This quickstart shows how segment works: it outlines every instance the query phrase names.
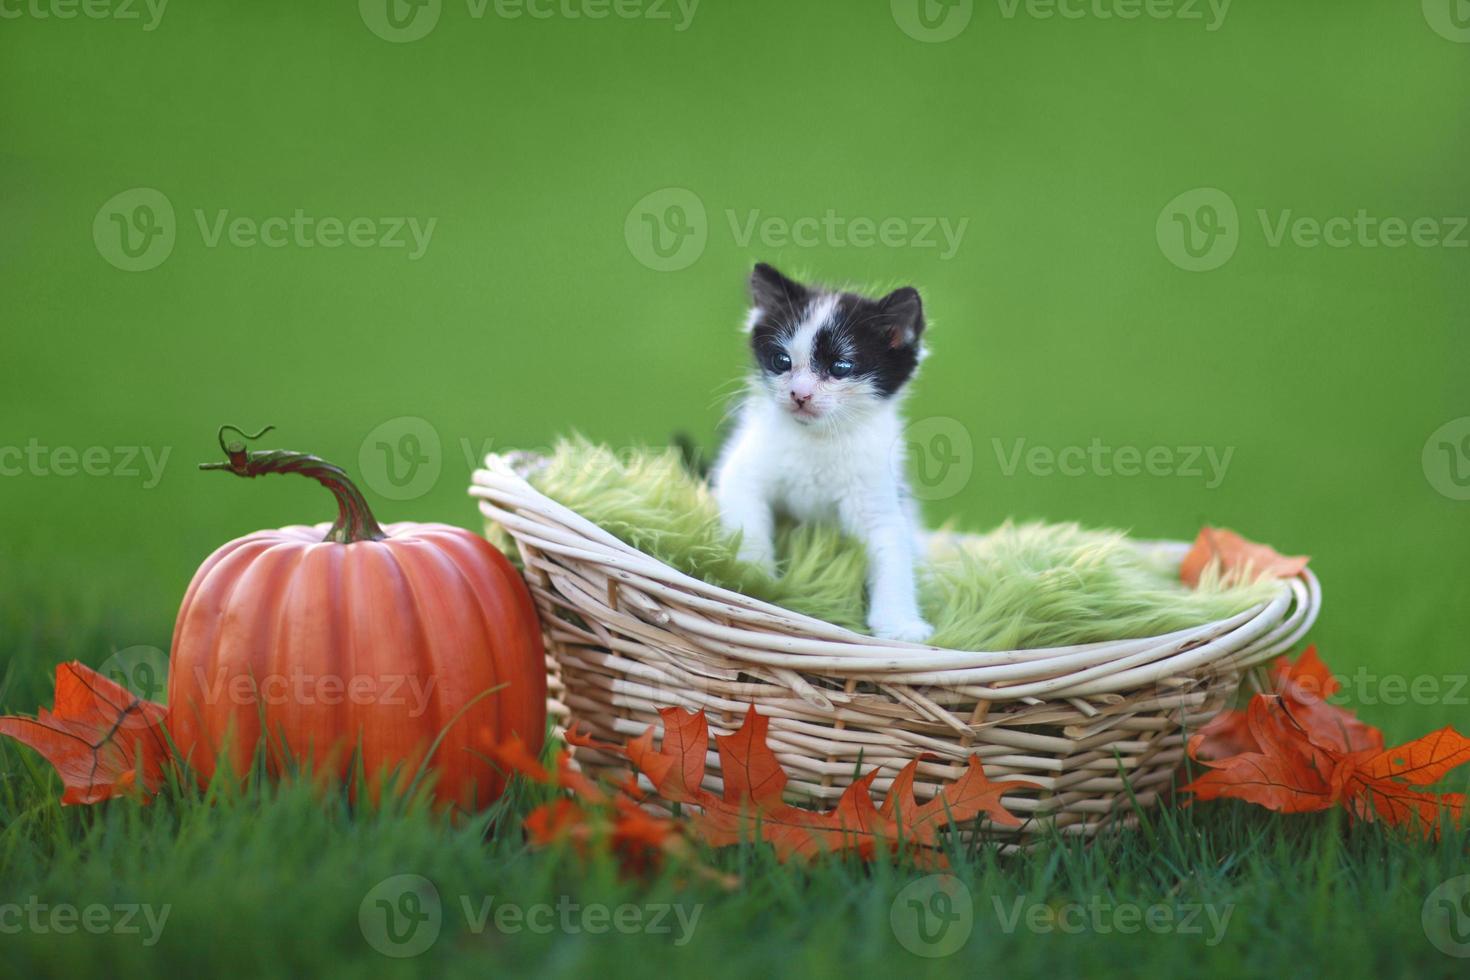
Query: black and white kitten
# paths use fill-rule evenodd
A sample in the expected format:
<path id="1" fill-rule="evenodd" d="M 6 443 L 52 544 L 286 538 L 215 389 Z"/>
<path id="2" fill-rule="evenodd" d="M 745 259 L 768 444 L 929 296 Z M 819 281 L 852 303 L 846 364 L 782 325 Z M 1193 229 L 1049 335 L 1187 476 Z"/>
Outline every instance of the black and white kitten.
<path id="1" fill-rule="evenodd" d="M 749 280 L 754 304 L 746 322 L 756 366 L 733 436 L 722 451 L 713 479 L 724 526 L 742 532 L 740 556 L 774 571 L 773 524 L 778 513 L 799 521 L 834 521 L 865 544 L 868 557 L 869 628 L 882 638 L 922 643 L 933 631 L 920 615 L 914 564 L 923 551 L 923 537 L 903 467 L 903 423 L 899 413 L 900 398 L 920 359 L 924 317 L 919 292 L 908 286 L 876 299 L 796 283 L 768 264 L 757 264 Z"/>

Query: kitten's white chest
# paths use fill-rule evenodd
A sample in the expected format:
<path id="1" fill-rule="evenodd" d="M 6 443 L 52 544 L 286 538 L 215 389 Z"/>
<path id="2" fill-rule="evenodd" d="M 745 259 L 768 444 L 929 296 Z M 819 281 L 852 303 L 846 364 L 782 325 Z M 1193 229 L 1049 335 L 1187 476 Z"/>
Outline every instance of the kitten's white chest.
<path id="1" fill-rule="evenodd" d="M 891 493 L 902 463 L 896 465 L 901 426 L 894 410 L 876 413 L 861 426 L 839 431 L 801 426 L 766 409 L 758 403 L 749 407 L 737 440 L 742 463 L 757 470 L 755 482 L 762 486 L 774 508 L 799 522 L 835 522 L 844 508 L 851 512 L 853 502 L 886 490 Z"/>
<path id="2" fill-rule="evenodd" d="M 887 466 L 886 454 L 865 440 L 840 439 L 829 436 L 806 437 L 806 433 L 797 433 L 795 438 L 788 438 L 779 455 L 772 459 L 771 480 L 776 506 L 799 522 L 831 522 L 838 518 L 840 505 L 870 487 L 881 474 L 873 471 Z"/>
<path id="3" fill-rule="evenodd" d="M 914 568 L 919 534 L 916 517 L 902 478 L 902 427 L 893 405 L 862 419 L 862 424 L 839 429 L 801 426 L 758 401 L 748 402 L 738 430 L 717 469 L 715 488 L 724 526 L 741 534 L 740 556 L 776 572 L 773 515 L 782 513 L 800 522 L 832 522 L 863 541 L 868 555 L 869 625 L 880 636 L 921 642 L 931 631 L 919 612 Z"/>
<path id="4" fill-rule="evenodd" d="M 774 467 L 771 480 L 775 506 L 788 516 L 799 522 L 835 522 L 838 517 L 838 503 L 844 492 L 844 485 L 850 482 L 842 472 L 845 462 L 823 448 L 814 451 L 806 447 L 795 446 L 786 449 L 788 462 L 801 461 L 796 465 Z"/>

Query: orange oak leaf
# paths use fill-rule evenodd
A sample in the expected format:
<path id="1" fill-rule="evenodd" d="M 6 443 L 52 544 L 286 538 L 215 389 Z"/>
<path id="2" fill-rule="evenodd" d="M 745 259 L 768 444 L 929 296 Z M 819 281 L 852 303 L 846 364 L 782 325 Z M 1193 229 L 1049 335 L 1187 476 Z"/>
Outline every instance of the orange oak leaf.
<path id="1" fill-rule="evenodd" d="M 518 735 L 513 735 L 491 749 L 490 757 L 508 772 L 517 773 L 527 777 L 532 782 L 550 785 L 553 781 L 549 772 L 527 748 Z"/>
<path id="2" fill-rule="evenodd" d="M 664 798 L 674 802 L 695 801 L 702 792 L 701 787 L 706 771 L 709 735 L 707 723 L 702 713 L 693 713 L 672 709 L 665 709 L 659 712 L 664 723 L 661 755 L 679 760 L 677 765 L 672 764 L 668 776 L 655 782 Z M 649 758 L 633 758 L 629 759 L 642 771 L 657 770 L 658 763 Z M 651 749 L 651 727 L 645 734 Z"/>
<path id="3" fill-rule="evenodd" d="M 972 755 L 968 759 L 965 773 L 953 783 L 943 786 L 937 794 L 923 805 L 918 805 L 911 789 L 920 760 L 914 759 L 901 770 L 890 789 L 881 812 L 885 818 L 900 822 L 908 841 L 924 845 L 932 843 L 938 830 L 946 826 L 956 813 L 984 814 L 994 823 L 1007 826 L 1021 826 L 1022 820 L 1002 806 L 1001 797 L 1006 790 L 1015 786 L 1032 787 L 1036 784 L 1019 781 L 992 783 L 986 779 L 979 757 Z"/>
<path id="4" fill-rule="evenodd" d="M 1341 805 L 1357 819 L 1411 827 L 1428 836 L 1436 833 L 1443 816 L 1458 822 L 1464 814 L 1465 794 L 1438 794 L 1413 788 L 1432 785 L 1445 777 L 1451 770 L 1470 761 L 1470 740 L 1448 727 L 1395 748 L 1383 749 L 1381 732 L 1354 719 L 1350 713 L 1292 691 L 1288 675 L 1286 694 L 1254 696 L 1244 712 L 1251 748 L 1222 759 L 1208 759 L 1199 755 L 1207 734 L 1203 730 L 1190 740 L 1190 755 L 1211 770 L 1183 788 L 1198 799 L 1237 798 L 1282 812 L 1309 812 Z M 1318 673 L 1315 654 L 1305 669 Z"/>
<path id="5" fill-rule="evenodd" d="M 759 808 L 776 809 L 780 804 L 788 776 L 767 744 L 769 718 L 758 713 L 752 704 L 741 727 L 730 735 L 718 737 L 717 743 L 725 789 L 725 799 L 730 802 L 751 804 Z"/>
<path id="6" fill-rule="evenodd" d="M 1356 817 L 1369 821 L 1379 819 L 1394 825 L 1410 824 L 1424 834 L 1435 834 L 1442 813 L 1448 813 L 1452 821 L 1458 823 L 1464 812 L 1465 793 L 1436 794 L 1415 790 L 1409 787 L 1431 785 L 1442 779 L 1453 769 L 1470 761 L 1470 740 L 1448 726 L 1403 745 L 1377 752 L 1369 751 L 1353 753 L 1341 762 L 1333 777 L 1334 784 L 1349 803 Z"/>
<path id="7" fill-rule="evenodd" d="M 1196 759 L 1211 769 L 1183 788 L 1199 799 L 1236 798 L 1282 812 L 1307 812 L 1326 809 L 1335 803 L 1331 779 L 1335 761 L 1325 752 L 1313 746 L 1282 706 L 1282 698 L 1277 695 L 1255 695 L 1246 709 L 1248 733 L 1256 748 L 1221 760 Z M 1191 741 L 1191 753 L 1196 749 L 1197 734 Z"/>
<path id="8" fill-rule="evenodd" d="M 1282 556 L 1269 546 L 1251 541 L 1230 530 L 1205 526 L 1199 533 L 1193 545 L 1181 563 L 1180 579 L 1186 586 L 1197 587 L 1206 570 L 1213 566 L 1224 581 L 1239 581 L 1269 576 L 1281 578 L 1290 578 L 1301 574 L 1308 565 L 1308 556 Z"/>
<path id="9" fill-rule="evenodd" d="M 1246 710 L 1225 708 L 1190 737 L 1189 748 L 1191 757 L 1202 762 L 1229 758 L 1243 753 L 1260 752 L 1260 747 L 1250 731 Z"/>
<path id="10" fill-rule="evenodd" d="M 570 797 L 560 797 L 535 809 L 524 819 L 523 826 L 532 841 L 540 845 L 548 845 L 563 839 L 575 837 L 580 828 L 587 826 L 588 816 L 582 806 Z"/>
<path id="11" fill-rule="evenodd" d="M 1470 761 L 1470 741 L 1451 727 L 1446 727 L 1400 746 L 1380 752 L 1363 760 L 1358 767 L 1365 777 L 1374 779 L 1393 778 L 1414 785 L 1430 785 L 1442 779 L 1453 769 Z"/>
<path id="12" fill-rule="evenodd" d="M 164 726 L 165 706 L 141 698 L 82 664 L 74 661 L 57 665 L 53 709 L 41 708 L 35 718 L 12 716 L 0 718 L 0 734 L 10 736 L 40 753 L 56 770 L 64 785 L 61 801 L 64 805 L 94 803 L 141 790 L 146 798 L 156 791 L 163 778 L 163 767 L 170 754 Z"/>
<path id="13" fill-rule="evenodd" d="M 1382 750 L 1384 742 L 1381 730 L 1356 718 L 1350 710 L 1319 700 L 1301 700 L 1290 695 L 1284 695 L 1286 706 L 1293 718 L 1304 730 L 1313 743 L 1340 753 L 1369 752 Z"/>
<path id="14" fill-rule="evenodd" d="M 1314 643 L 1308 646 L 1294 663 L 1283 656 L 1277 659 L 1272 666 L 1272 674 L 1280 693 L 1288 694 L 1298 701 L 1303 702 L 1314 699 L 1325 699 L 1336 693 L 1341 685 L 1321 658 Z"/>
<path id="15" fill-rule="evenodd" d="M 575 767 L 568 752 L 560 751 L 554 755 L 550 770 L 531 754 L 517 734 L 511 736 L 489 750 L 490 759 L 508 772 L 521 774 L 532 782 L 571 791 L 575 798 L 594 804 L 608 802 L 608 793 Z"/>
<path id="16" fill-rule="evenodd" d="M 1272 666 L 1273 690 L 1288 702 L 1294 718 L 1324 743 L 1336 745 L 1344 751 L 1360 751 L 1383 748 L 1382 731 L 1356 718 L 1350 710 L 1326 702 L 1341 686 L 1319 656 L 1315 646 L 1309 646 L 1294 663 L 1281 656 Z M 1246 711 L 1230 709 L 1219 713 L 1196 733 L 1190 743 L 1191 754 L 1198 760 L 1224 759 L 1241 753 L 1262 751 L 1250 731 Z"/>
<path id="17" fill-rule="evenodd" d="M 651 782 L 657 795 L 670 802 L 697 802 L 706 794 L 701 787 L 708 748 L 708 728 L 702 713 L 689 713 L 676 708 L 658 709 L 664 726 L 664 742 L 662 750 L 654 746 L 654 730 L 652 726 L 625 745 L 598 740 L 574 726 L 565 733 L 567 745 L 627 758 L 634 768 L 626 782 L 637 786 L 638 775 L 642 775 Z"/>
<path id="18" fill-rule="evenodd" d="M 762 839 L 772 845 L 778 858 L 784 861 L 796 856 L 811 859 L 821 854 L 851 850 L 866 860 L 874 860 L 882 846 L 892 851 L 899 843 L 897 834 L 882 818 L 872 799 L 871 786 L 879 770 L 873 770 L 850 784 L 841 795 L 835 808 L 825 812 L 809 810 L 774 801 L 755 806 L 725 798 L 707 807 L 695 820 L 706 839 L 715 844 Z"/>
<path id="19" fill-rule="evenodd" d="M 636 783 L 610 789 L 602 787 L 576 768 L 566 750 L 556 753 L 549 769 L 531 754 L 518 737 L 513 736 L 490 750 L 490 758 L 509 772 L 518 773 L 532 782 L 568 791 L 571 795 L 558 797 L 533 809 L 522 822 L 530 842 L 543 846 L 566 841 L 579 853 L 588 854 L 604 840 L 626 872 L 642 874 L 658 866 L 666 853 L 686 853 L 681 826 L 673 819 L 648 813 L 639 806 Z"/>

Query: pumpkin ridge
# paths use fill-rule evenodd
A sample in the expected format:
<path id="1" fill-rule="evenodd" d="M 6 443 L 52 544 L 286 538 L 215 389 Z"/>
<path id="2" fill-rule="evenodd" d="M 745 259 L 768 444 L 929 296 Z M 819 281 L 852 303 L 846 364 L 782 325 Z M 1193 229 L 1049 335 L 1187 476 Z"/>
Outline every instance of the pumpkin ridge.
<path id="1" fill-rule="evenodd" d="M 497 635 L 494 622 L 485 606 L 485 600 L 468 569 L 461 564 L 459 551 L 460 535 L 453 532 L 457 529 L 436 529 L 434 543 L 438 546 L 434 551 L 459 579 L 480 628 L 480 634 L 489 653 L 484 664 L 490 680 L 475 695 L 498 687 L 505 682 L 497 656 Z M 504 688 L 492 696 L 497 702 L 483 705 L 488 710 L 493 710 L 495 728 L 493 739 L 498 743 L 506 734 L 509 702 L 502 696 L 509 690 Z M 491 784 L 482 788 L 477 783 L 475 789 L 484 789 L 487 794 L 498 795 L 498 787 L 503 787 L 503 778 L 486 762 L 486 774 Z M 473 731 L 466 751 L 473 751 Z"/>
<path id="2" fill-rule="evenodd" d="M 329 542 L 318 541 L 306 546 L 309 559 L 320 554 L 321 572 L 319 581 L 324 582 L 324 601 L 320 603 L 317 613 L 323 619 L 316 632 L 325 634 L 320 651 L 313 648 L 306 653 L 327 658 L 326 669 L 336 675 L 350 678 L 355 666 L 347 663 L 348 611 L 345 582 L 346 552 Z M 328 726 L 344 732 L 346 759 L 349 763 L 362 750 L 361 719 L 354 717 L 356 708 L 351 697 L 345 697 L 339 711 L 334 713 L 335 725 Z M 351 771 L 343 771 L 343 784 L 348 786 L 355 773 Z M 364 790 L 361 786 L 353 792 Z"/>
<path id="3" fill-rule="evenodd" d="M 545 652 L 541 634 L 541 623 L 528 589 L 520 575 L 500 552 L 482 538 L 453 527 L 441 534 L 441 547 L 469 583 L 477 599 L 480 616 L 492 641 L 502 640 L 496 628 L 499 620 L 485 604 L 487 596 L 496 603 L 496 611 L 503 619 L 507 602 L 520 621 L 519 628 L 526 630 L 535 663 L 525 666 L 527 678 L 507 678 L 500 660 L 492 657 L 492 669 L 496 683 L 507 683 L 505 707 L 497 716 L 498 726 L 497 739 L 514 733 L 532 751 L 539 752 L 545 741 L 544 723 L 519 732 L 512 707 L 525 703 L 544 704 L 546 699 L 545 678 Z M 477 573 L 482 570 L 496 576 L 499 583 L 514 592 L 510 597 L 503 596 L 503 589 L 487 584 L 483 594 L 474 585 Z M 527 680 L 531 692 L 514 691 L 516 680 Z"/>
<path id="4" fill-rule="evenodd" d="M 225 614 L 244 578 L 244 574 L 258 557 L 273 547 L 252 533 L 222 545 L 220 550 L 231 549 L 228 555 L 212 565 L 208 562 L 196 576 L 181 605 L 171 649 L 169 695 L 170 712 L 186 709 L 185 701 L 193 699 L 176 696 L 175 683 L 179 685 L 178 694 L 207 694 L 210 677 L 215 676 L 219 668 L 219 638 L 225 626 Z M 211 579 L 232 568 L 231 557 L 240 567 L 233 577 L 224 579 L 217 601 L 218 613 L 204 621 L 198 628 L 204 632 L 203 642 L 194 637 L 187 637 L 190 649 L 202 648 L 206 652 L 208 664 L 183 664 L 180 650 L 186 638 L 185 627 L 199 599 L 199 593 L 205 593 Z M 187 706 L 197 733 L 196 742 L 212 742 L 205 732 L 206 720 L 198 702 Z M 212 758 L 221 746 L 206 744 L 205 758 Z M 242 554 L 247 545 L 265 545 L 252 553 Z M 185 761 L 193 765 L 192 753 L 186 752 Z M 188 669 L 198 672 L 196 678 L 189 678 Z M 174 681 L 176 670 L 180 679 Z"/>
<path id="5" fill-rule="evenodd" d="M 417 588 L 397 549 L 390 545 L 391 538 L 384 541 L 382 547 L 360 552 L 364 559 L 371 554 L 378 555 L 384 568 L 390 569 L 397 580 L 394 614 L 411 625 L 411 632 L 417 637 L 413 647 L 419 654 L 422 664 L 416 662 L 410 666 L 416 670 L 422 665 L 427 665 L 429 678 L 434 680 L 433 686 L 426 691 L 425 711 L 420 722 L 436 736 L 444 727 L 440 690 L 444 682 L 428 625 L 420 607 L 421 590 Z M 411 754 L 404 758 L 404 773 L 430 765 L 428 755 L 418 756 L 433 742 L 433 735 L 424 740 L 414 735 L 412 745 L 406 746 Z M 382 771 L 381 760 L 374 760 L 374 767 Z M 376 663 L 373 669 L 380 670 Z"/>
<path id="6" fill-rule="evenodd" d="M 268 727 L 271 717 L 255 658 L 257 644 L 243 651 L 244 661 L 228 665 L 228 675 L 219 693 L 226 703 L 226 730 L 220 733 L 221 738 L 230 740 L 231 756 L 238 772 L 247 771 L 257 744 L 265 737 L 266 763 L 271 763 L 271 745 Z M 285 556 L 301 547 L 298 542 L 270 541 L 266 547 L 255 554 L 236 579 L 222 607 L 218 633 L 210 648 L 215 670 L 205 678 L 218 676 L 221 651 L 224 644 L 222 638 L 235 630 L 227 619 L 241 615 L 238 605 L 240 592 L 248 585 L 259 590 L 258 605 L 268 605 L 278 593 L 286 569 Z M 247 672 L 253 702 L 245 705 L 246 711 L 237 710 L 242 706 L 232 703 L 230 692 L 236 671 L 242 668 Z M 208 696 L 208 690 L 195 687 L 196 692 Z M 211 745 L 215 752 L 224 745 Z"/>
<path id="7" fill-rule="evenodd" d="M 283 623 L 290 609 L 290 597 L 301 580 L 299 574 L 309 552 L 309 545 L 304 547 L 298 542 L 289 542 L 294 553 L 295 560 L 281 576 L 275 601 L 275 614 L 269 628 L 268 641 L 264 647 L 266 651 L 266 677 L 290 677 L 282 668 L 282 659 L 288 659 L 286 647 L 281 641 Z M 300 751 L 288 743 L 285 733 L 293 728 L 296 719 L 292 717 L 282 719 L 274 716 L 281 714 L 291 715 L 299 711 L 301 706 L 292 704 L 289 695 L 276 712 L 269 703 L 263 704 L 261 714 L 264 729 L 267 724 L 279 731 L 262 730 L 266 741 L 267 761 L 271 758 L 271 746 L 279 744 L 283 754 L 281 765 L 289 764 Z M 270 549 L 261 556 L 270 554 Z M 306 751 L 312 750 L 308 744 Z"/>
<path id="8" fill-rule="evenodd" d="M 425 617 L 423 600 L 425 580 L 432 584 L 437 568 L 420 569 L 415 566 L 421 560 L 429 560 L 442 553 L 432 548 L 394 547 L 390 538 L 384 550 L 391 558 L 403 581 L 409 597 L 408 605 L 419 636 L 419 647 L 428 666 L 429 676 L 436 681 L 426 695 L 429 702 L 425 713 L 432 722 L 428 727 L 432 735 L 422 750 L 427 753 L 429 745 L 451 724 L 465 723 L 466 717 L 455 718 L 452 712 L 446 722 L 442 694 L 448 679 L 435 630 Z M 396 543 L 409 545 L 423 543 L 415 532 L 411 537 L 398 537 Z M 444 754 L 453 735 L 447 732 L 435 752 Z M 432 758 L 426 753 L 418 765 L 431 768 Z M 456 769 L 451 764 L 449 774 Z M 457 795 L 459 786 L 452 788 Z"/>

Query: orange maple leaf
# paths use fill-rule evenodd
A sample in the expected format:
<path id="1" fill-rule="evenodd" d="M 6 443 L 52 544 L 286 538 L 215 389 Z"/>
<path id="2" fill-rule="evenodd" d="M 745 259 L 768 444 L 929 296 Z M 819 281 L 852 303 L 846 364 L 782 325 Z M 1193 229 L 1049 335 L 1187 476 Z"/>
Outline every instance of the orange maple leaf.
<path id="1" fill-rule="evenodd" d="M 1341 805 L 1357 819 L 1409 826 L 1428 836 L 1436 833 L 1442 814 L 1457 822 L 1464 816 L 1465 794 L 1437 794 L 1412 788 L 1436 783 L 1455 768 L 1470 761 L 1470 740 L 1448 727 L 1397 747 L 1385 749 L 1380 731 L 1359 721 L 1348 712 L 1302 693 L 1300 683 L 1304 677 L 1321 677 L 1327 672 L 1312 650 L 1290 671 L 1277 671 L 1284 694 L 1253 696 L 1245 713 L 1248 748 L 1223 758 L 1203 758 L 1200 752 L 1208 738 L 1216 737 L 1215 749 L 1224 742 L 1204 729 L 1190 740 L 1189 755 L 1211 769 L 1182 789 L 1200 799 L 1237 798 L 1282 812 L 1311 812 Z M 1320 690 L 1335 691 L 1335 685 L 1324 685 Z M 1229 726 L 1233 734 L 1238 724 L 1233 718 Z"/>
<path id="2" fill-rule="evenodd" d="M 1465 793 L 1434 794 L 1415 790 L 1410 786 L 1428 786 L 1444 778 L 1449 771 L 1470 761 L 1470 740 L 1447 727 L 1400 746 L 1385 750 L 1356 752 L 1341 761 L 1332 778 L 1334 787 L 1349 800 L 1355 816 L 1368 821 L 1378 819 L 1396 825 L 1412 822 L 1422 833 L 1431 834 L 1437 830 L 1440 813 L 1447 812 L 1456 824 L 1464 813 Z"/>
<path id="3" fill-rule="evenodd" d="M 1180 579 L 1186 586 L 1197 587 L 1204 572 L 1213 565 L 1223 581 L 1230 582 L 1267 577 L 1290 578 L 1301 574 L 1309 564 L 1308 556 L 1282 556 L 1270 546 L 1253 542 L 1230 530 L 1205 526 L 1180 565 Z"/>
<path id="4" fill-rule="evenodd" d="M 40 709 L 35 718 L 11 716 L 0 718 L 0 734 L 10 736 L 40 753 L 56 770 L 64 785 L 63 805 L 95 803 L 141 789 L 147 799 L 163 781 L 163 767 L 170 754 L 163 724 L 166 712 L 164 705 L 142 699 L 81 663 L 74 661 L 57 665 L 53 710 Z"/>

